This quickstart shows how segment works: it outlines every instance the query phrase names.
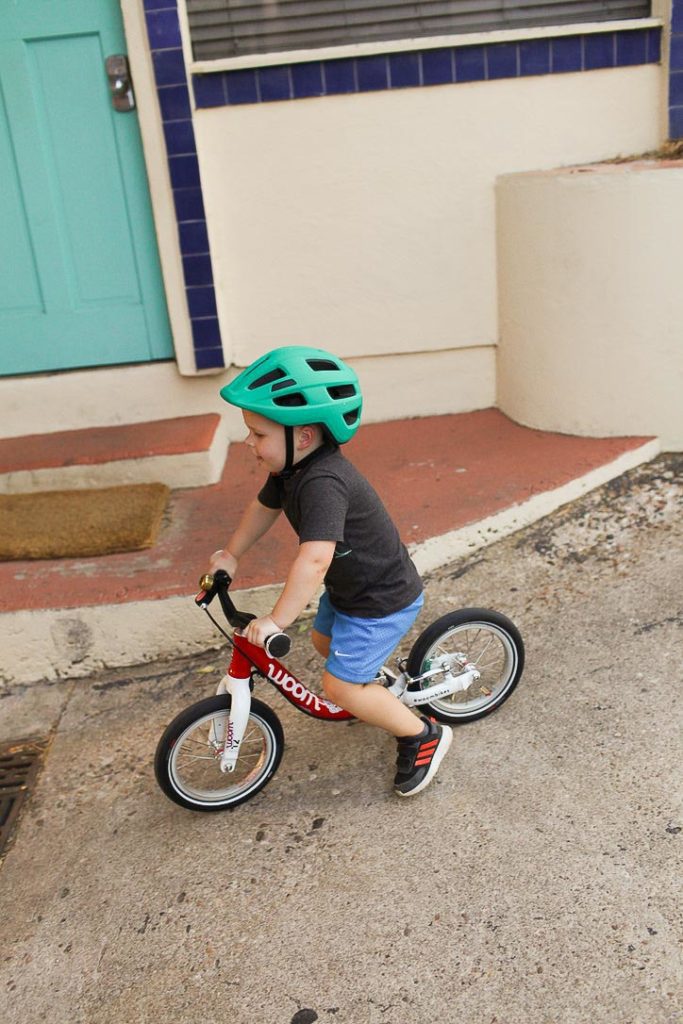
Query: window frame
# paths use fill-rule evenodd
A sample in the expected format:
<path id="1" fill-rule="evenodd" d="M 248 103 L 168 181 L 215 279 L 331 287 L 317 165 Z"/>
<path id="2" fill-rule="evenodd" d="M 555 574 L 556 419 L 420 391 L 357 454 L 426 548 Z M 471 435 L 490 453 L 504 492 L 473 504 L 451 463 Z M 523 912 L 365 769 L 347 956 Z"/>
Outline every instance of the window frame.
<path id="1" fill-rule="evenodd" d="M 254 69 L 300 63 L 447 48 L 544 38 L 629 31 L 664 27 L 666 21 L 659 12 L 663 0 L 652 0 L 652 15 L 646 18 L 600 21 L 462 33 L 454 33 L 434 36 L 350 44 L 229 57 L 206 60 L 196 60 L 193 55 L 189 22 L 186 0 L 177 0 L 186 66 L 190 74 L 208 74 L 214 72 Z"/>

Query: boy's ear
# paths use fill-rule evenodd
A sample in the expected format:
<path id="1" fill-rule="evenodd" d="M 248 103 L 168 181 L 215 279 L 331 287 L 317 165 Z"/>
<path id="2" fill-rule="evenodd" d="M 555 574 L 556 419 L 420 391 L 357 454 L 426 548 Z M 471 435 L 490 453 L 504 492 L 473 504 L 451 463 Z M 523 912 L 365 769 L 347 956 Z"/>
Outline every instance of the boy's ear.
<path id="1" fill-rule="evenodd" d="M 300 450 L 306 450 L 310 448 L 319 441 L 321 436 L 319 428 L 315 425 L 305 425 L 299 428 L 298 435 L 298 446 Z"/>

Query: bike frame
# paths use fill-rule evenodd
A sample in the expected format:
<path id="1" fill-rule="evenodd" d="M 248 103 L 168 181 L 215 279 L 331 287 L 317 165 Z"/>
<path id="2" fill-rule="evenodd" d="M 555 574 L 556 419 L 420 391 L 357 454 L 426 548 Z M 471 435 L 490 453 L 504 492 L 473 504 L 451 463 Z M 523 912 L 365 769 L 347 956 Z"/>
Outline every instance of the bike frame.
<path id="1" fill-rule="evenodd" d="M 216 694 L 231 694 L 231 704 L 227 725 L 217 719 L 213 720 L 209 738 L 216 750 L 221 750 L 220 768 L 224 773 L 234 771 L 248 723 L 251 706 L 252 674 L 255 669 L 278 690 L 296 708 L 312 717 L 325 721 L 349 721 L 354 717 L 350 712 L 315 694 L 295 676 L 291 674 L 281 662 L 267 653 L 265 649 L 252 644 L 237 631 L 232 638 L 232 656 L 227 673 L 221 680 Z M 441 665 L 413 679 L 402 672 L 388 688 L 408 707 L 415 707 L 468 688 L 480 675 L 475 666 L 467 663 L 463 656 L 454 656 L 462 658 L 458 665 L 463 669 L 456 675 L 452 675 L 450 659 L 447 668 Z M 448 673 L 442 683 L 420 690 L 408 690 L 410 684 L 444 672 Z"/>

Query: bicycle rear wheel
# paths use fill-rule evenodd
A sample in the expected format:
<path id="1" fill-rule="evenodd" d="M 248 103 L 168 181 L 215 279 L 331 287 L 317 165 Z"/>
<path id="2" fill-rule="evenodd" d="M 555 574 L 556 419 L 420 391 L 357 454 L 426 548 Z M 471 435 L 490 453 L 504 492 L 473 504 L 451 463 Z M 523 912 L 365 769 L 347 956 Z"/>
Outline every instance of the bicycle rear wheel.
<path id="1" fill-rule="evenodd" d="M 511 694 L 519 682 L 524 666 L 524 646 L 520 633 L 512 622 L 502 614 L 484 609 L 472 608 L 451 612 L 437 620 L 425 629 L 415 642 L 407 661 L 407 671 L 410 676 L 416 677 L 430 670 L 440 657 L 458 652 L 464 654 L 477 668 L 482 675 L 467 690 L 423 705 L 438 720 L 452 724 L 459 724 L 480 719 L 497 709 Z M 425 688 L 442 680 L 438 675 L 410 686 L 410 690 Z"/>
<path id="2" fill-rule="evenodd" d="M 158 784 L 167 797 L 179 805 L 197 811 L 213 812 L 235 807 L 256 795 L 269 782 L 279 765 L 284 749 L 284 734 L 278 718 L 270 708 L 260 701 L 252 699 L 249 719 L 236 767 L 232 774 L 220 771 L 220 746 L 215 741 L 215 734 L 224 735 L 231 702 L 230 695 L 224 694 L 205 699 L 184 710 L 169 724 L 158 743 L 155 758 L 155 773 Z M 217 728 L 212 730 L 215 719 Z"/>

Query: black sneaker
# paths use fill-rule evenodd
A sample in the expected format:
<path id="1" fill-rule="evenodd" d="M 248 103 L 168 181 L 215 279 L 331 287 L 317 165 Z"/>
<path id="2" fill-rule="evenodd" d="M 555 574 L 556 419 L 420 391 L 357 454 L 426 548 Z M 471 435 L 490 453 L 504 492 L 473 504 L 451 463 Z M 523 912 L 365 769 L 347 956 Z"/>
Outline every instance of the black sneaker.
<path id="1" fill-rule="evenodd" d="M 398 738 L 397 773 L 394 780 L 394 790 L 400 796 L 412 796 L 424 789 L 434 777 L 442 760 L 449 748 L 452 740 L 452 731 L 448 726 L 437 724 L 422 716 L 421 720 L 426 724 L 422 733 L 413 737 Z"/>

